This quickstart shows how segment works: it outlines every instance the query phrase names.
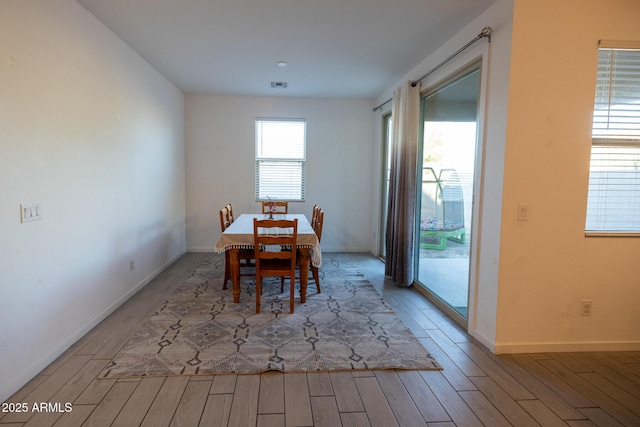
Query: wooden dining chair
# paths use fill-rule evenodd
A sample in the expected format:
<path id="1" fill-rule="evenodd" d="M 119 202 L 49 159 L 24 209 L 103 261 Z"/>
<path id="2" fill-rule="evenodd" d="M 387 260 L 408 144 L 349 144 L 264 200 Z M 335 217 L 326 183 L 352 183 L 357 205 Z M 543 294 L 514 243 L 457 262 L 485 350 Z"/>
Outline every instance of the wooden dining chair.
<path id="1" fill-rule="evenodd" d="M 253 268 L 254 266 L 252 262 L 254 258 L 254 253 L 252 249 L 240 249 L 238 253 L 240 268 Z M 219 211 L 220 219 L 221 232 L 223 232 L 232 224 L 230 213 L 229 204 Z M 230 254 L 227 249 L 225 252 L 225 268 L 223 284 L 223 290 L 227 290 L 227 282 L 231 277 Z M 254 276 L 250 273 L 242 273 L 242 270 L 240 276 Z"/>
<path id="2" fill-rule="evenodd" d="M 223 286 L 223 290 L 227 290 L 227 283 L 231 276 L 230 261 L 230 256 L 228 251 L 225 251 L 225 266 Z M 230 225 L 228 218 L 228 209 L 229 208 L 225 207 L 219 211 L 221 232 L 224 232 Z"/>
<path id="3" fill-rule="evenodd" d="M 324 211 L 315 205 L 314 206 L 314 211 L 312 214 L 312 227 L 317 236 L 319 244 L 321 241 L 322 232 L 324 217 Z M 319 267 L 314 266 L 310 256 L 309 261 L 309 270 L 311 275 L 308 279 L 314 281 L 316 286 L 317 293 L 321 293 L 320 281 L 319 276 Z M 283 292 L 284 286 L 284 277 L 281 277 L 281 292 Z M 296 266 L 299 268 L 299 265 Z M 315 219 L 313 218 L 315 215 Z"/>
<path id="4" fill-rule="evenodd" d="M 254 248 L 256 283 L 256 314 L 260 313 L 260 303 L 262 291 L 262 277 L 290 277 L 290 313 L 294 313 L 295 281 L 296 259 L 297 253 L 296 246 L 297 242 L 298 220 L 274 220 L 270 219 L 260 220 L 254 217 Z M 287 230 L 286 234 L 283 229 Z"/>
<path id="5" fill-rule="evenodd" d="M 318 209 L 316 215 L 316 220 L 313 228 L 317 236 L 319 244 L 321 242 L 321 238 L 322 234 L 324 218 L 324 210 L 319 208 Z M 310 260 L 310 268 L 312 275 L 314 281 L 315 281 L 317 292 L 321 293 L 320 281 L 319 276 L 319 267 L 314 266 Z"/>
<path id="6" fill-rule="evenodd" d="M 288 212 L 288 202 L 286 201 L 262 201 L 262 212 L 266 214 L 270 213 L 270 208 L 271 204 L 275 205 L 276 212 L 274 213 L 283 214 L 287 214 Z"/>

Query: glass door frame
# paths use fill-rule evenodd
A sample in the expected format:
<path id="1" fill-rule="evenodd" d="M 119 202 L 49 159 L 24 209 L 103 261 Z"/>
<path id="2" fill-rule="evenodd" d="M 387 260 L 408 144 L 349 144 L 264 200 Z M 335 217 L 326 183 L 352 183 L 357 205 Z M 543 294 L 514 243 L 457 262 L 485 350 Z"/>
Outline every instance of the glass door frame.
<path id="1" fill-rule="evenodd" d="M 480 235 L 481 201 L 481 194 L 484 172 L 484 97 L 486 87 L 484 63 L 481 56 L 449 74 L 437 83 L 422 91 L 420 97 L 420 115 L 418 153 L 418 163 L 416 173 L 416 183 L 421 183 L 423 178 L 422 171 L 422 160 L 424 153 L 424 110 L 426 97 L 452 84 L 477 69 L 480 74 L 476 118 L 476 133 L 473 188 L 472 193 L 471 230 L 469 234 L 470 248 L 467 304 L 468 314 L 466 318 L 452 308 L 429 290 L 427 286 L 417 281 L 419 269 L 420 251 L 420 245 L 416 244 L 414 250 L 414 273 L 416 289 L 455 321 L 466 329 L 476 324 L 476 303 L 477 273 L 478 263 L 477 259 L 478 251 L 477 245 Z M 419 240 L 420 233 L 419 220 L 422 201 L 422 190 L 421 185 L 416 185 L 416 208 L 415 235 Z"/>
<path id="2" fill-rule="evenodd" d="M 381 153 L 380 168 L 381 172 L 380 187 L 380 206 L 378 250 L 378 258 L 384 260 L 386 255 L 386 230 L 387 210 L 388 198 L 389 166 L 389 157 L 392 141 L 392 136 L 390 133 L 392 130 L 392 112 L 390 111 L 382 115 Z"/>

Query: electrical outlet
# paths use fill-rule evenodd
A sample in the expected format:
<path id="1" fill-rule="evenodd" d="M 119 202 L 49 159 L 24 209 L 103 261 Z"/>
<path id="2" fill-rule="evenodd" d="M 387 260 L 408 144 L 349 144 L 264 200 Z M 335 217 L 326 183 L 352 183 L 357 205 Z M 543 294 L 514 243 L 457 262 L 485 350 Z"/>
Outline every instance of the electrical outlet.
<path id="1" fill-rule="evenodd" d="M 580 315 L 583 316 L 591 316 L 592 310 L 592 300 L 584 299 L 581 302 Z"/>
<path id="2" fill-rule="evenodd" d="M 134 271 L 135 269 L 135 261 L 134 259 L 130 259 L 130 271 Z"/>

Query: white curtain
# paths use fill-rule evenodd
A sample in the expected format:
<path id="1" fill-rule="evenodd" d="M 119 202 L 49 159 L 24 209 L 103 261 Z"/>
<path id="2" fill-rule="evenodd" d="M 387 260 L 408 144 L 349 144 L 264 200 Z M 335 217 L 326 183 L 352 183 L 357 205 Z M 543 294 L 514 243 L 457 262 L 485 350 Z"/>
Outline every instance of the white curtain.
<path id="1" fill-rule="evenodd" d="M 387 211 L 386 240 L 386 257 L 385 274 L 398 284 L 408 286 L 412 285 L 414 278 L 414 255 L 417 163 L 419 120 L 420 86 L 412 87 L 409 81 L 394 92 L 392 111 L 392 146 Z"/>

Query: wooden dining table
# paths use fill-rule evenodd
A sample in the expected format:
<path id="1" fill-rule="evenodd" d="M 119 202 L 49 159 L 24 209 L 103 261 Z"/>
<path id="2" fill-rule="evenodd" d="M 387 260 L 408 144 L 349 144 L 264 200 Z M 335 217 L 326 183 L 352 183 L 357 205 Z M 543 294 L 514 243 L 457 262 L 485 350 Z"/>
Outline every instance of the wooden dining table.
<path id="1" fill-rule="evenodd" d="M 253 218 L 267 219 L 270 214 L 242 214 L 221 234 L 214 248 L 217 252 L 229 251 L 230 266 L 232 279 L 232 293 L 235 304 L 240 301 L 240 262 L 238 254 L 241 249 L 254 249 Z M 305 304 L 306 298 L 310 260 L 314 267 L 320 267 L 322 259 L 320 243 L 315 232 L 304 214 L 275 214 L 273 218 L 290 220 L 298 219 L 297 249 L 300 268 L 300 302 Z"/>

